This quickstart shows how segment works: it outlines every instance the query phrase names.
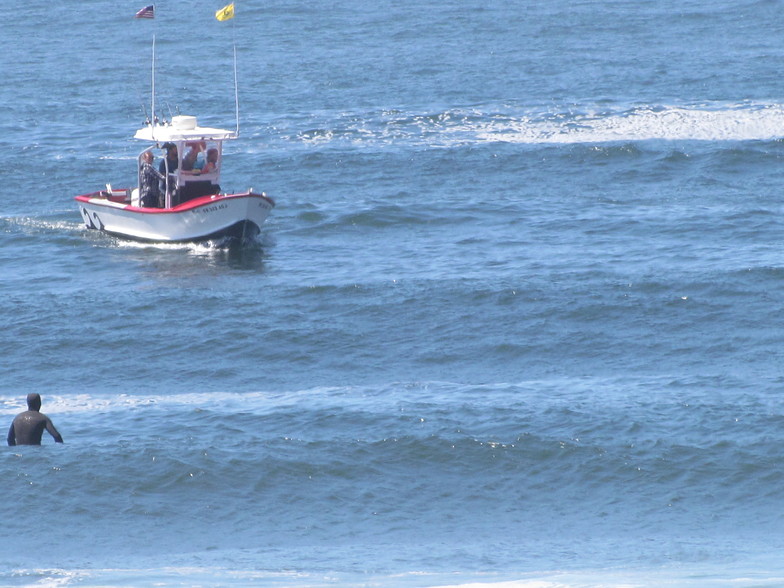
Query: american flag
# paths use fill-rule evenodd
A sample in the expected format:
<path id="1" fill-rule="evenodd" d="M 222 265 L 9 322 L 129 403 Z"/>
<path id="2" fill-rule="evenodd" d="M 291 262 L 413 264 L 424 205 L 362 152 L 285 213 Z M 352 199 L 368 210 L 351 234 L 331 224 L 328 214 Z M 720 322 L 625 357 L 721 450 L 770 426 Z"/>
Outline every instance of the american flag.
<path id="1" fill-rule="evenodd" d="M 135 14 L 135 18 L 147 18 L 151 19 L 154 18 L 154 5 L 150 5 L 145 7 L 140 10 Z"/>

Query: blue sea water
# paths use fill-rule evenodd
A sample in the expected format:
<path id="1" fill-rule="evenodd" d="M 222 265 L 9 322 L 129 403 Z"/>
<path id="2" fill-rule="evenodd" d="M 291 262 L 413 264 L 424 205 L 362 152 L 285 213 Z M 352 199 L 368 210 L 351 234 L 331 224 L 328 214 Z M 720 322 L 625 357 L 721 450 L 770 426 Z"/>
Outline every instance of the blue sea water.
<path id="1" fill-rule="evenodd" d="M 0 35 L 0 144 L 4 157 L 0 201 L 0 424 L 8 426 L 29 392 L 38 392 L 66 444 L 5 448 L 0 454 L 0 586 L 520 586 L 531 588 L 606 586 L 784 586 L 784 355 L 784 217 L 781 200 L 784 117 L 784 6 L 781 1 L 472 1 L 236 0 L 236 18 L 220 24 L 212 17 L 222 2 L 160 0 L 155 21 L 132 19 L 143 2 L 10 0 Z M 130 139 L 149 109 L 152 35 L 156 38 L 156 101 L 161 115 L 192 114 L 210 126 L 234 128 L 232 45 L 237 45 L 241 138 L 226 147 L 222 187 L 264 190 L 278 202 L 255 244 L 139 245 L 85 230 L 72 196 L 134 181 L 134 158 L 144 145 Z"/>

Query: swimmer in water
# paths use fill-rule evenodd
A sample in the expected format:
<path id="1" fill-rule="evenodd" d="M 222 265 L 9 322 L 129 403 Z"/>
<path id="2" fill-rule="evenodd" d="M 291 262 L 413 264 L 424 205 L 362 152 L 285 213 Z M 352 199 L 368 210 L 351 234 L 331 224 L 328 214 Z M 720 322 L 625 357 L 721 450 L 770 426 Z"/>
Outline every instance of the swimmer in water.
<path id="1" fill-rule="evenodd" d="M 14 419 L 9 430 L 7 440 L 9 446 L 22 445 L 41 445 L 41 440 L 44 429 L 48 431 L 57 443 L 63 443 L 63 439 L 49 418 L 40 412 L 41 402 L 41 396 L 37 393 L 32 393 L 27 396 L 28 410 L 17 415 Z"/>

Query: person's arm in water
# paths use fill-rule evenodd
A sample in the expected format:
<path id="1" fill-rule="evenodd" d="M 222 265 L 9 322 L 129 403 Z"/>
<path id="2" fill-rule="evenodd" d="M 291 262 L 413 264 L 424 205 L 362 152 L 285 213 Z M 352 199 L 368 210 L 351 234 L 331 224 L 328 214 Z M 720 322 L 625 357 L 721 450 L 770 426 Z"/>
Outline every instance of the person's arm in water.
<path id="1" fill-rule="evenodd" d="M 51 421 L 47 416 L 46 421 L 46 429 L 52 436 L 57 443 L 64 443 L 63 439 Z"/>
<path id="2" fill-rule="evenodd" d="M 13 421 L 9 429 L 7 438 L 7 442 L 9 446 L 14 446 L 16 445 L 15 436 L 15 431 Z"/>

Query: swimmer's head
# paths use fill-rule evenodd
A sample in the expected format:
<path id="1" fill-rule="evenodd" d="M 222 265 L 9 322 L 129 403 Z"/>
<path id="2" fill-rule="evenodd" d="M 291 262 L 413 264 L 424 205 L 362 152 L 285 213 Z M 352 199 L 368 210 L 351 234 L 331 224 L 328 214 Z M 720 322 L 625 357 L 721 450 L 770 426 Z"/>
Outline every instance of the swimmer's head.
<path id="1" fill-rule="evenodd" d="M 28 409 L 36 411 L 40 410 L 41 404 L 41 396 L 37 393 L 31 393 L 27 395 L 27 401 Z"/>

